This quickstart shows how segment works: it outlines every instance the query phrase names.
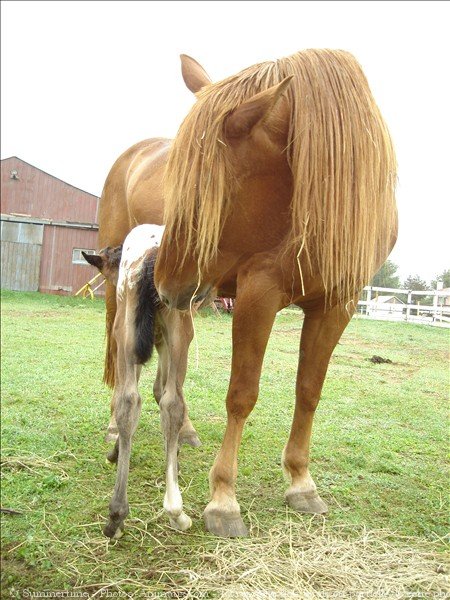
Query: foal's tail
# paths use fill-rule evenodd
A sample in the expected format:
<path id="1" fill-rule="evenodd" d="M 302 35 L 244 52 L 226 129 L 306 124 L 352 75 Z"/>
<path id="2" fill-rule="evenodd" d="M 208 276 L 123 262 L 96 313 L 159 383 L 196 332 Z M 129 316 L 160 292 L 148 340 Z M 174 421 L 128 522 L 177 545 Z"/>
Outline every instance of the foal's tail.
<path id="1" fill-rule="evenodd" d="M 157 254 L 156 250 L 152 249 L 147 255 L 143 262 L 139 279 L 137 283 L 137 300 L 135 312 L 135 353 L 138 364 L 145 364 L 151 357 L 154 345 L 154 334 L 156 315 L 159 303 L 159 299 L 154 282 L 154 267 Z"/>

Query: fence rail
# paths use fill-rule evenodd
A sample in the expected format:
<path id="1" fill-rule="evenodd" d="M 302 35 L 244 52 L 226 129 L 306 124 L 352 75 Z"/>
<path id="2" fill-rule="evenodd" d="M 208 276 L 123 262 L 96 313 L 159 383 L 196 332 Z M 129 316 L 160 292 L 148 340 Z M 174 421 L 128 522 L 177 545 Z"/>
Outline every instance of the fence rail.
<path id="1" fill-rule="evenodd" d="M 358 313 L 368 318 L 383 320 L 412 322 L 450 328 L 450 291 L 438 290 L 420 291 L 392 288 L 385 288 L 373 286 L 366 286 L 358 303 Z M 413 303 L 413 296 L 432 298 L 433 304 L 421 304 L 420 301 Z M 399 298 L 400 294 L 406 298 L 406 302 Z"/>

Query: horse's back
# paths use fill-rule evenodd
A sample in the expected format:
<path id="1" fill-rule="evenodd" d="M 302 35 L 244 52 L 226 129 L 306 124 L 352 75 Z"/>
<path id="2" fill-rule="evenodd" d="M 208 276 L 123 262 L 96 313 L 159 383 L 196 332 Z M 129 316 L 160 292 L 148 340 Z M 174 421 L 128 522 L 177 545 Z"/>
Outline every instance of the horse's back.
<path id="1" fill-rule="evenodd" d="M 162 224 L 164 205 L 162 190 L 162 178 L 168 150 L 171 141 L 163 138 L 154 138 L 137 143 L 127 150 L 116 160 L 107 177 L 99 204 L 99 247 L 113 246 L 121 244 L 129 232 L 135 225 L 146 223 Z"/>

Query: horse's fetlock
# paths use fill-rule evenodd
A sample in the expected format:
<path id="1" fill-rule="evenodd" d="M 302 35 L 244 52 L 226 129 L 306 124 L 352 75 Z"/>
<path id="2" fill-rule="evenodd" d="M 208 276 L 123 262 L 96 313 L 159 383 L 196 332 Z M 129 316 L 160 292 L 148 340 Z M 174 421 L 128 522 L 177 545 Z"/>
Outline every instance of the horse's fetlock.
<path id="1" fill-rule="evenodd" d="M 120 522 L 124 520 L 128 516 L 129 512 L 129 507 L 128 503 L 124 504 L 120 504 L 114 500 L 110 502 L 109 511 L 110 519 L 116 522 Z"/>

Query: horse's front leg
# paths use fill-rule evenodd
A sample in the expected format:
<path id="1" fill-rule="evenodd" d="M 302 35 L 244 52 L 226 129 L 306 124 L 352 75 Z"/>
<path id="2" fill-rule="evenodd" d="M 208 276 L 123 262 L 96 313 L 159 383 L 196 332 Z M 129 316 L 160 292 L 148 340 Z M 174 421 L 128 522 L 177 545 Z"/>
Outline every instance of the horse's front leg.
<path id="1" fill-rule="evenodd" d="M 260 271 L 254 272 L 249 271 L 244 275 L 238 275 L 237 297 L 234 310 L 232 334 L 233 340 L 232 371 L 226 400 L 227 414 L 227 424 L 222 445 L 210 473 L 210 486 L 212 498 L 204 512 L 205 527 L 212 533 L 224 537 L 247 536 L 247 529 L 240 515 L 240 508 L 235 495 L 235 485 L 237 474 L 237 457 L 243 429 L 246 419 L 255 405 L 258 396 L 260 375 L 264 354 L 276 313 L 282 306 L 282 296 L 268 273 Z"/>
<path id="2" fill-rule="evenodd" d="M 320 397 L 330 358 L 333 351 L 352 315 L 353 310 L 348 311 L 345 307 L 336 306 L 326 311 L 321 307 L 314 310 L 305 308 L 305 317 L 302 330 L 296 388 L 296 403 L 290 436 L 282 455 L 282 467 L 292 482 L 285 495 L 287 504 L 295 510 L 308 513 L 327 513 L 327 507 L 318 494 L 315 484 L 309 472 L 309 450 L 313 419 Z"/>

